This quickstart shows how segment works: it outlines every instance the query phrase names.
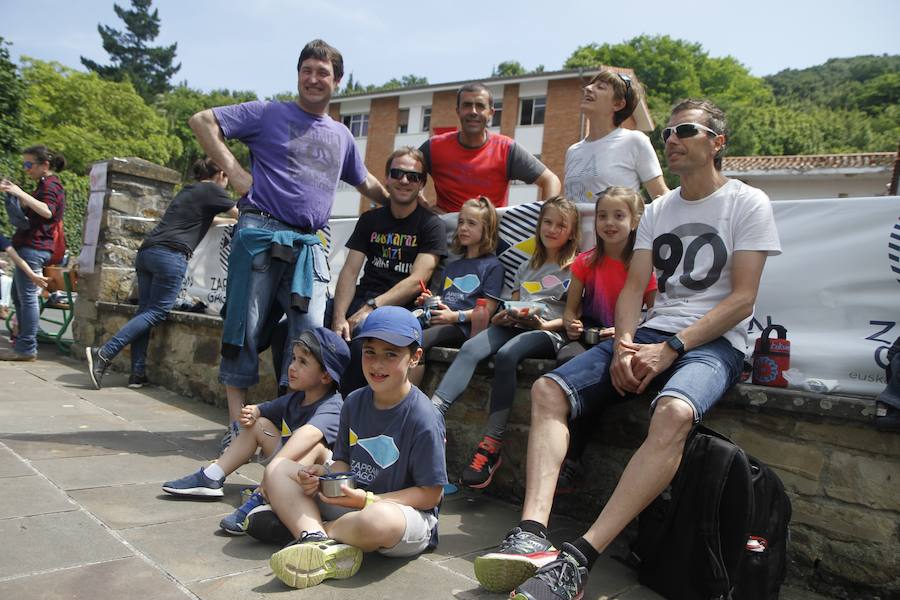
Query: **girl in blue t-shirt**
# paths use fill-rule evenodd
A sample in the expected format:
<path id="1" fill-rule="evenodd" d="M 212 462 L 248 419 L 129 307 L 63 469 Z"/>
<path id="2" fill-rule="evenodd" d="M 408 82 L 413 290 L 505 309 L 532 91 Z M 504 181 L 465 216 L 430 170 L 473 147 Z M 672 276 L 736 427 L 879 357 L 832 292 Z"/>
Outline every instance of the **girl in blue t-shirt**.
<path id="1" fill-rule="evenodd" d="M 462 474 L 462 484 L 474 488 L 484 488 L 489 484 L 495 471 L 502 464 L 500 452 L 506 424 L 515 394 L 518 364 L 525 358 L 554 358 L 564 340 L 563 312 L 565 307 L 565 297 L 571 275 L 570 267 L 579 247 L 579 214 L 575 203 L 561 197 L 554 197 L 542 203 L 535 234 L 535 248 L 532 258 L 521 265 L 515 274 L 516 290 L 512 292 L 512 301 L 520 301 L 500 310 L 491 320 L 491 326 L 465 343 L 435 391 L 432 401 L 443 414 L 466 389 L 479 362 L 494 354 L 494 375 L 491 392 L 490 411 L 484 436 L 474 453 L 472 461 Z"/>
<path id="2" fill-rule="evenodd" d="M 482 298 L 486 299 L 488 314 L 494 314 L 503 287 L 504 267 L 494 253 L 498 243 L 498 231 L 499 219 L 493 204 L 485 196 L 465 201 L 458 215 L 457 227 L 451 243 L 451 250 L 462 257 L 448 264 L 443 275 L 439 304 L 428 311 L 430 318 L 424 330 L 422 349 L 425 354 L 434 346 L 457 347 L 469 338 L 471 330 L 471 318 L 477 299 Z M 410 371 L 410 381 L 418 387 L 424 374 L 424 364 Z M 417 306 L 423 306 L 432 293 L 425 288 L 416 301 Z"/>

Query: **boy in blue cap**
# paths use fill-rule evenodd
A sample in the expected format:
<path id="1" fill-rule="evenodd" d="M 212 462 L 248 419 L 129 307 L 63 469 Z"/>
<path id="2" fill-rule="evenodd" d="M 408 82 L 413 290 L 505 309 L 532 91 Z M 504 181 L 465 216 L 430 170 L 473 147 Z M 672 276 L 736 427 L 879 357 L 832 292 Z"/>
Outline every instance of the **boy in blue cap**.
<path id="1" fill-rule="evenodd" d="M 349 578 L 359 569 L 364 551 L 377 551 L 387 556 L 411 557 L 437 545 L 437 520 L 443 485 L 447 483 L 444 421 L 427 396 L 409 382 L 408 372 L 421 358 L 422 329 L 417 319 L 405 307 L 387 306 L 375 309 L 363 323 L 357 337 L 363 339 L 362 370 L 369 385 L 352 392 L 344 402 L 331 468 L 334 472 L 349 471 L 355 476 L 356 488 L 341 485 L 342 496 L 328 498 L 319 492 L 320 478 L 327 470 L 319 464 L 274 470 L 266 474 L 266 492 L 274 511 L 296 539 L 271 557 L 270 565 L 277 577 L 291 587 L 304 588 L 316 585 L 328 578 Z"/>
<path id="2" fill-rule="evenodd" d="M 218 460 L 194 473 L 177 480 L 164 483 L 163 490 L 173 495 L 193 497 L 223 497 L 223 484 L 226 476 L 250 460 L 257 450 L 261 450 L 261 463 L 268 463 L 276 454 L 295 460 L 322 460 L 327 457 L 328 449 L 335 441 L 343 399 L 337 390 L 340 379 L 350 360 L 349 347 L 341 337 L 327 328 L 319 327 L 302 333 L 293 345 L 293 359 L 289 368 L 289 393 L 262 404 L 244 406 L 241 412 L 241 432 Z M 228 534 L 242 535 L 246 532 L 245 518 L 247 513 L 265 501 L 258 489 L 237 511 L 223 519 L 220 525 Z"/>

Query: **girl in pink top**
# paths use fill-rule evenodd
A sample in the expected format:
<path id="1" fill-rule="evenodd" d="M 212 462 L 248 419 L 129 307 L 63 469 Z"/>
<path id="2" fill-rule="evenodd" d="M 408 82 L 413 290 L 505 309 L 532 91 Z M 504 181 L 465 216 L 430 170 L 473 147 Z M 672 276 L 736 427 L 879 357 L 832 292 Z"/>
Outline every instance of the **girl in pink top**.
<path id="1" fill-rule="evenodd" d="M 601 193 L 596 202 L 595 219 L 596 247 L 579 255 L 571 267 L 572 276 L 563 318 L 569 343 L 558 352 L 557 359 L 562 363 L 585 351 L 588 347 L 582 340 L 585 329 L 599 328 L 599 340 L 614 336 L 615 307 L 618 296 L 626 281 L 628 265 L 633 251 L 637 227 L 644 210 L 644 203 L 639 193 L 629 188 L 614 186 Z M 572 426 L 570 450 L 561 471 L 556 493 L 570 492 L 579 478 L 580 459 L 589 436 L 583 429 L 589 424 L 577 422 Z M 656 278 L 652 275 L 643 297 L 645 308 L 653 305 L 657 288 Z"/>

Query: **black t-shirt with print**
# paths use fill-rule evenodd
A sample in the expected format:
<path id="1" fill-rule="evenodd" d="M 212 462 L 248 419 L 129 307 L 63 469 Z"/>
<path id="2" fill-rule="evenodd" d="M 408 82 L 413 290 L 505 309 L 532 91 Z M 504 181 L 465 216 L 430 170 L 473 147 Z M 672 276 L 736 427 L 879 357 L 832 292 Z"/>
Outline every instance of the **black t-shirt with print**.
<path id="1" fill-rule="evenodd" d="M 388 290 L 408 276 L 419 253 L 428 253 L 442 258 L 447 255 L 447 242 L 444 224 L 439 217 L 421 206 L 417 206 L 416 210 L 404 219 L 396 219 L 387 206 L 363 213 L 360 217 L 353 232 L 346 244 L 347 248 L 363 253 L 366 258 L 363 276 L 354 296 L 368 298 L 376 296 Z"/>

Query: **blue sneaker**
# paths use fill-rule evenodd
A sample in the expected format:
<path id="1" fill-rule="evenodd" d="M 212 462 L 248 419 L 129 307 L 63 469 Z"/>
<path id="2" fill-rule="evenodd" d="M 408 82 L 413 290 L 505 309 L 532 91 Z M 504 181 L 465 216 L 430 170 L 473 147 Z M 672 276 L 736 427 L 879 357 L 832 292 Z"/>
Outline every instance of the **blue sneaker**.
<path id="1" fill-rule="evenodd" d="M 241 430 L 238 421 L 232 421 L 228 427 L 220 442 L 220 454 L 223 453 L 238 436 Z"/>
<path id="2" fill-rule="evenodd" d="M 220 522 L 220 528 L 230 535 L 245 535 L 247 531 L 247 516 L 250 511 L 266 502 L 261 493 L 257 491 L 251 494 L 245 502 L 231 514 L 223 518 Z"/>
<path id="3" fill-rule="evenodd" d="M 199 471 L 176 480 L 165 482 L 161 488 L 166 492 L 174 495 L 183 496 L 210 497 L 221 497 L 224 495 L 223 486 L 225 479 L 215 480 L 208 477 L 204 474 L 202 467 Z"/>

